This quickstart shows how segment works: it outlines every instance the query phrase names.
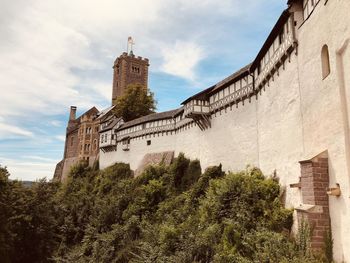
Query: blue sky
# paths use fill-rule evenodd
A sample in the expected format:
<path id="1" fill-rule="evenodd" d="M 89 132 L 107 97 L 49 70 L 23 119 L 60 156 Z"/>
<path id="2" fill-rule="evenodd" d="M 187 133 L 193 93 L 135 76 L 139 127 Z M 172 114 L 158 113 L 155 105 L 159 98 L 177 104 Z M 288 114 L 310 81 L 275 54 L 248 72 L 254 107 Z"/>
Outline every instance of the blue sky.
<path id="1" fill-rule="evenodd" d="M 0 165 L 7 166 L 13 179 L 34 180 L 44 177 L 51 179 L 54 171 L 55 164 L 62 159 L 64 144 L 65 129 L 70 105 L 77 105 L 79 114 L 93 106 L 102 109 L 110 105 L 112 81 L 112 65 L 115 58 L 125 51 L 127 37 L 131 35 L 135 39 L 134 53 L 150 59 L 149 87 L 156 94 L 158 112 L 177 108 L 182 101 L 195 93 L 212 85 L 252 61 L 281 13 L 286 7 L 286 0 L 219 0 L 124 0 L 63 0 L 59 1 L 49 0 L 0 0 Z"/>

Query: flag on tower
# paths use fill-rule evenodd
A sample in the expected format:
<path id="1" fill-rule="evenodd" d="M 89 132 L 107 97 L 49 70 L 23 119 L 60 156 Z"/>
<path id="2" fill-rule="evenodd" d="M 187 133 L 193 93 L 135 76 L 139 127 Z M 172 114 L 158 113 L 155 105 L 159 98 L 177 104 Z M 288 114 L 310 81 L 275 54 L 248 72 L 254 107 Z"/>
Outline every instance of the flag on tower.
<path id="1" fill-rule="evenodd" d="M 133 54 L 133 45 L 135 44 L 131 36 L 128 37 L 127 52 L 129 54 Z"/>
<path id="2" fill-rule="evenodd" d="M 132 45 L 133 43 L 134 45 L 134 42 L 131 36 L 129 36 L 128 39 L 128 43 Z"/>

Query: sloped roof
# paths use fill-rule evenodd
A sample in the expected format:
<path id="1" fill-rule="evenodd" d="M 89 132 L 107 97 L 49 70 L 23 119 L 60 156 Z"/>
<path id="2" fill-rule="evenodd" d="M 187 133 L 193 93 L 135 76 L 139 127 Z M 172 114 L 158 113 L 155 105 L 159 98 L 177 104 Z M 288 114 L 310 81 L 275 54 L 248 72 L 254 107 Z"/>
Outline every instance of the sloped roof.
<path id="1" fill-rule="evenodd" d="M 93 112 L 97 114 L 98 113 L 98 109 L 96 107 L 92 107 L 87 111 L 82 114 L 77 118 L 68 122 L 68 126 L 66 132 L 68 134 L 73 132 L 79 129 L 81 122 L 81 118 L 85 115 Z"/>
<path id="2" fill-rule="evenodd" d="M 130 127 L 147 122 L 152 121 L 172 118 L 178 114 L 179 112 L 183 111 L 183 107 L 176 109 L 168 111 L 157 113 L 153 113 L 146 116 L 141 117 L 125 123 L 120 127 L 120 129 L 124 129 Z"/>
<path id="3" fill-rule="evenodd" d="M 250 72 L 253 72 L 256 67 L 257 67 L 259 63 L 266 53 L 280 32 L 283 26 L 288 19 L 290 15 L 288 9 L 285 9 L 280 16 L 278 20 L 274 26 L 266 40 L 255 59 L 252 64 L 250 68 Z"/>
<path id="4" fill-rule="evenodd" d="M 97 119 L 101 119 L 109 113 L 115 108 L 115 105 L 113 105 L 99 112 L 98 115 Z"/>
<path id="5" fill-rule="evenodd" d="M 216 87 L 209 92 L 211 93 L 216 92 L 226 87 L 244 76 L 249 74 L 249 69 L 251 65 L 251 63 L 249 64 L 235 72 L 229 76 L 219 82 L 214 86 Z"/>
<path id="6" fill-rule="evenodd" d="M 209 95 L 214 92 L 216 92 L 226 87 L 238 79 L 241 78 L 246 75 L 249 74 L 249 69 L 251 65 L 252 64 L 249 64 L 244 67 L 240 69 L 216 84 L 192 96 L 187 99 L 180 104 L 184 105 L 189 101 L 194 99 L 203 100 L 208 100 Z"/>
<path id="7" fill-rule="evenodd" d="M 95 106 L 91 108 L 90 109 L 79 116 L 76 120 L 79 120 L 79 122 L 84 115 L 85 115 L 93 112 L 97 114 L 99 111 Z"/>
<path id="8" fill-rule="evenodd" d="M 115 118 L 115 119 L 110 122 L 112 123 L 110 123 L 99 132 L 102 132 L 107 131 L 113 128 L 116 124 L 122 120 L 122 118 Z"/>
<path id="9" fill-rule="evenodd" d="M 206 100 L 208 95 L 212 89 L 213 90 L 215 87 L 215 85 L 214 85 L 190 97 L 181 103 L 183 105 L 187 103 L 187 102 L 195 99 L 202 100 Z"/>

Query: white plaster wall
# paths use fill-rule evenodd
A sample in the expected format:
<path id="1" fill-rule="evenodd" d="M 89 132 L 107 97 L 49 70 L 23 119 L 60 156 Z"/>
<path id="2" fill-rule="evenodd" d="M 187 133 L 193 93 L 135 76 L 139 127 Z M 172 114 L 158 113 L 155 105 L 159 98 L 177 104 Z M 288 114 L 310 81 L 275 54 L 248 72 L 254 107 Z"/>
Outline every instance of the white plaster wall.
<path id="1" fill-rule="evenodd" d="M 273 79 L 265 86 L 257 100 L 258 137 L 259 162 L 259 166 L 266 175 L 273 174 L 275 171 L 280 180 L 281 185 L 285 186 L 286 193 L 286 205 L 289 207 L 297 207 L 301 202 L 301 194 L 299 190 L 290 188 L 288 184 L 298 183 L 300 175 L 300 166 L 298 161 L 302 160 L 303 145 L 302 140 L 302 125 L 300 107 L 300 92 L 298 82 L 297 58 L 294 51 L 290 57 L 290 63 L 288 59 L 284 62 L 284 70 L 282 65 L 274 75 Z"/>
<path id="2" fill-rule="evenodd" d="M 237 108 L 234 104 L 232 108 L 228 108 L 216 113 L 216 116 L 212 114 L 212 128 L 204 131 L 199 144 L 200 148 L 200 158 L 203 168 L 221 163 L 224 170 L 238 171 L 246 168 L 247 165 L 258 165 L 257 147 L 256 106 L 257 102 L 253 97 L 250 103 L 247 99 L 242 106 L 242 102 L 240 102 Z"/>
<path id="3" fill-rule="evenodd" d="M 330 170 L 330 185 L 337 183 L 341 184 L 342 195 L 338 198 L 330 197 L 330 211 L 334 244 L 334 253 L 335 259 L 339 262 L 350 262 L 350 233 L 349 176 L 345 151 L 344 125 L 341 106 L 341 100 L 337 76 L 336 61 L 336 51 L 342 44 L 345 38 L 350 37 L 350 1 L 346 0 L 340 0 L 336 1 L 328 1 L 326 5 L 321 1 L 310 17 L 299 30 L 299 54 L 298 58 L 302 104 L 304 139 L 305 150 L 304 153 L 306 159 L 328 149 Z M 328 45 L 330 56 L 331 73 L 326 79 L 322 80 L 321 59 L 321 49 L 324 44 Z M 350 64 L 349 57 L 346 52 L 344 60 L 346 79 L 349 84 Z"/>
<path id="4" fill-rule="evenodd" d="M 122 148 L 122 144 L 119 143 L 117 146 L 117 151 L 104 153 L 100 150 L 100 168 L 102 169 L 115 163 L 120 162 L 129 163 L 132 170 L 136 170 L 141 162 L 143 158 L 146 153 L 153 153 L 169 151 L 174 151 L 176 147 L 176 136 L 174 131 L 171 135 L 169 131 L 168 136 L 165 133 L 157 135 L 150 135 L 132 139 L 130 141 L 129 150 L 125 152 Z M 151 140 L 151 145 L 147 145 L 147 140 Z"/>
<path id="5" fill-rule="evenodd" d="M 203 135 L 204 134 L 200 131 L 199 127 L 192 123 L 192 127 L 185 127 L 177 131 L 175 138 L 174 137 L 175 143 L 175 156 L 176 156 L 181 152 L 185 153 L 185 155 L 189 158 L 194 159 L 198 159 L 202 161 L 200 149 L 201 149 L 200 145 Z M 202 168 L 203 168 L 203 164 L 201 163 Z"/>

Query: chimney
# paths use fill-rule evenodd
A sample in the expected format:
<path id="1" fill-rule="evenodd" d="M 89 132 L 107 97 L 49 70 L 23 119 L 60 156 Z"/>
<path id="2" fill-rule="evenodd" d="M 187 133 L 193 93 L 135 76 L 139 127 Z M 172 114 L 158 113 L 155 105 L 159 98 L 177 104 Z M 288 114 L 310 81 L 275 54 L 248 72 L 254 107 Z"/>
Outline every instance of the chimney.
<path id="1" fill-rule="evenodd" d="M 69 121 L 75 120 L 76 118 L 76 113 L 77 107 L 75 106 L 71 106 L 70 109 L 70 114 Z"/>

